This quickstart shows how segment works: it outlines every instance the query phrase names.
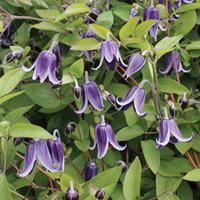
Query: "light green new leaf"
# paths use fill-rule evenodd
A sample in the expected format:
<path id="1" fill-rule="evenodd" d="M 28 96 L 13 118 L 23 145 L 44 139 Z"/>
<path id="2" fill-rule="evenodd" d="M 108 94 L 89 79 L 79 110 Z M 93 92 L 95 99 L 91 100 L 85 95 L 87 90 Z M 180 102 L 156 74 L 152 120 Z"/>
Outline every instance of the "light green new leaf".
<path id="1" fill-rule="evenodd" d="M 144 132 L 143 128 L 137 125 L 132 125 L 134 126 L 130 126 L 122 128 L 116 135 L 117 140 L 120 141 L 127 141 L 139 136 L 143 134 Z"/>
<path id="2" fill-rule="evenodd" d="M 60 32 L 64 32 L 64 27 L 63 29 L 62 24 L 55 23 L 43 21 L 44 22 L 41 22 L 37 24 L 31 25 L 32 28 L 36 28 L 36 29 L 49 31 Z"/>
<path id="3" fill-rule="evenodd" d="M 189 11 L 193 10 L 198 9 L 200 8 L 200 3 L 193 3 L 191 4 L 184 4 L 180 7 L 176 9 L 176 13 L 186 12 Z"/>
<path id="4" fill-rule="evenodd" d="M 126 39 L 131 35 L 132 35 L 135 29 L 136 25 L 137 25 L 140 18 L 141 17 L 135 17 L 129 21 L 124 25 L 122 26 L 119 32 L 119 36 L 121 41 Z"/>
<path id="5" fill-rule="evenodd" d="M 114 19 L 112 12 L 113 11 L 107 11 L 102 13 L 98 16 L 98 17 L 96 21 L 97 24 L 102 25 L 108 28 L 112 28 L 110 27 L 113 25 Z"/>
<path id="6" fill-rule="evenodd" d="M 97 36 L 103 39 L 106 39 L 106 37 L 108 33 L 112 35 L 111 31 L 107 28 L 98 24 L 93 23 L 95 24 L 90 24 L 89 27 Z"/>
<path id="7" fill-rule="evenodd" d="M 158 81 L 159 85 L 159 89 L 163 92 L 172 93 L 178 94 L 189 93 L 189 91 L 185 86 L 170 78 L 160 78 Z"/>
<path id="8" fill-rule="evenodd" d="M 59 17 L 56 18 L 56 22 L 61 21 L 63 19 L 67 18 L 67 17 L 79 14 L 86 13 L 90 11 L 89 7 L 88 7 L 83 3 L 76 3 L 69 5 L 65 11 L 65 12 L 57 16 Z"/>
<path id="9" fill-rule="evenodd" d="M 21 68 L 16 68 L 18 69 L 13 69 L 4 74 L 0 79 L 0 97 L 1 97 L 7 94 L 13 90 L 19 83 L 23 78 L 25 73 Z"/>
<path id="10" fill-rule="evenodd" d="M 38 16 L 40 16 L 42 18 L 47 18 L 52 20 L 56 19 L 56 18 L 60 13 L 61 12 L 57 9 L 35 9 L 36 12 Z"/>
<path id="11" fill-rule="evenodd" d="M 73 45 L 72 44 L 71 50 L 80 51 L 87 51 L 100 49 L 101 45 L 101 42 L 99 42 L 94 38 L 85 38 L 78 41 L 78 42 Z"/>
<path id="12" fill-rule="evenodd" d="M 34 124 L 22 123 L 16 123 L 10 128 L 9 132 L 9 136 L 16 137 L 30 138 L 41 139 L 52 139 L 55 137 L 52 135 L 44 129 L 39 126 L 33 125 Z"/>
<path id="13" fill-rule="evenodd" d="M 159 150 L 155 148 L 155 142 L 152 140 L 148 140 L 146 141 L 142 141 L 141 144 L 143 153 L 146 161 L 151 170 L 156 174 L 158 172 L 160 164 L 160 155 Z"/>
<path id="14" fill-rule="evenodd" d="M 186 12 L 185 14 L 181 15 L 175 23 L 174 26 L 174 35 L 181 35 L 183 36 L 187 34 L 192 30 L 196 23 L 197 18 L 196 13 L 194 10 L 192 11 Z"/>
<path id="15" fill-rule="evenodd" d="M 134 32 L 134 36 L 136 37 L 140 37 L 140 38 L 145 36 L 151 27 L 156 23 L 158 22 L 155 20 L 148 20 L 146 21 L 145 21 L 139 24 L 136 28 Z"/>
<path id="16" fill-rule="evenodd" d="M 200 182 L 200 169 L 195 169 L 193 170 L 192 170 L 186 174 L 183 178 L 184 179 L 188 181 L 199 182 Z"/>
<path id="17" fill-rule="evenodd" d="M 84 64 L 83 59 L 80 59 L 78 60 L 71 65 L 70 68 L 70 74 L 71 74 L 77 77 L 78 78 L 82 77 L 84 72 Z"/>
<path id="18" fill-rule="evenodd" d="M 129 168 L 125 176 L 123 186 L 123 193 L 126 200 L 136 200 L 136 198 L 140 196 L 140 192 L 141 176 L 142 169 L 140 161 L 138 157 L 137 156 Z"/>
<path id="19" fill-rule="evenodd" d="M 11 194 L 9 190 L 8 183 L 5 175 L 0 173 L 0 195 L 2 200 L 9 200 L 13 199 L 11 198 Z"/>

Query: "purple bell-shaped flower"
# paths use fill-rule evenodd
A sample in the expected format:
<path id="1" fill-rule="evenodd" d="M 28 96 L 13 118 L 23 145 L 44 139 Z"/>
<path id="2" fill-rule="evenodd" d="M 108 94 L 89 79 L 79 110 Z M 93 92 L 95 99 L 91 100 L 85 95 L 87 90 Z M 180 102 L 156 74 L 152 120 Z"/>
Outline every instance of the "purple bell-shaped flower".
<path id="1" fill-rule="evenodd" d="M 101 117 L 101 123 L 96 125 L 95 128 L 95 134 L 94 143 L 93 147 L 90 147 L 91 151 L 92 150 L 96 147 L 97 144 L 98 152 L 98 158 L 103 158 L 106 154 L 108 150 L 108 148 L 109 142 L 116 150 L 121 151 L 122 151 L 127 147 L 125 146 L 120 146 L 115 137 L 115 135 L 112 129 L 111 125 L 105 122 L 105 118 L 103 114 Z"/>
<path id="2" fill-rule="evenodd" d="M 28 67 L 22 66 L 22 67 L 24 71 L 28 72 L 34 69 L 34 71 L 32 79 L 34 80 L 39 79 L 42 84 L 47 78 L 48 77 L 50 82 L 55 85 L 59 84 L 61 81 L 58 80 L 56 76 L 56 72 L 58 71 L 58 68 L 60 60 L 60 51 L 58 45 L 58 44 L 53 42 L 49 50 L 45 50 L 41 52 L 33 64 L 31 68 L 26 68 Z"/>
<path id="3" fill-rule="evenodd" d="M 79 200 L 79 194 L 76 188 L 74 188 L 74 186 L 73 181 L 70 181 L 70 186 L 65 195 L 65 200 Z"/>
<path id="4" fill-rule="evenodd" d="M 88 78 L 88 73 L 89 72 L 85 71 L 85 83 L 81 85 L 82 90 L 81 95 L 82 95 L 83 103 L 82 107 L 79 110 L 75 111 L 76 113 L 81 114 L 85 111 L 89 103 L 91 104 L 93 108 L 94 108 L 98 111 L 102 111 L 104 107 L 103 102 L 102 96 L 100 91 L 95 81 L 90 81 Z"/>

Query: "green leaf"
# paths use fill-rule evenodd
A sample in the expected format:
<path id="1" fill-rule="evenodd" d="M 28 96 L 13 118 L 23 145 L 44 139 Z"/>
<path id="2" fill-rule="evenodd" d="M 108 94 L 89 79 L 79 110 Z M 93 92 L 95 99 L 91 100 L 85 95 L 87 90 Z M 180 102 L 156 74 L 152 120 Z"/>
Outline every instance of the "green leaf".
<path id="1" fill-rule="evenodd" d="M 182 38 L 182 36 L 180 35 L 177 36 L 167 37 L 164 38 L 156 44 L 155 49 L 154 49 L 156 53 L 157 60 L 162 56 L 167 53 L 173 50 L 178 43 Z"/>
<path id="2" fill-rule="evenodd" d="M 139 136 L 143 134 L 144 132 L 143 128 L 137 125 L 132 125 L 134 126 L 130 126 L 122 128 L 117 134 L 116 137 L 118 141 L 127 141 Z"/>
<path id="3" fill-rule="evenodd" d="M 7 179 L 5 175 L 0 173 L 0 189 L 1 199 L 4 200 L 12 200 L 10 191 L 9 190 Z"/>
<path id="4" fill-rule="evenodd" d="M 113 11 L 107 11 L 102 13 L 98 16 L 98 17 L 96 21 L 97 24 L 102 25 L 108 28 L 112 28 L 110 27 L 113 25 L 114 19 L 112 12 Z"/>
<path id="5" fill-rule="evenodd" d="M 70 68 L 70 73 L 78 78 L 82 77 L 84 72 L 84 64 L 83 59 L 80 59 L 78 60 L 71 65 Z"/>
<path id="6" fill-rule="evenodd" d="M 189 4 L 184 4 L 180 7 L 176 9 L 176 13 L 186 12 L 189 11 L 193 10 L 198 9 L 200 8 L 200 3 L 191 3 Z"/>
<path id="7" fill-rule="evenodd" d="M 155 148 L 155 142 L 152 140 L 148 140 L 146 141 L 142 141 L 141 144 L 143 153 L 146 161 L 151 170 L 156 174 L 158 172 L 160 164 L 160 155 L 159 150 Z"/>
<path id="8" fill-rule="evenodd" d="M 19 83 L 23 78 L 25 73 L 21 68 L 16 68 L 18 69 L 13 69 L 4 74 L 0 79 L 0 97 L 1 97 L 7 94 L 13 90 Z"/>
<path id="9" fill-rule="evenodd" d="M 75 142 L 74 142 L 76 146 L 79 150 L 83 152 L 87 152 L 89 145 L 89 141 L 88 140 L 84 141 L 81 141 L 75 140 Z"/>
<path id="10" fill-rule="evenodd" d="M 159 88 L 162 92 L 173 93 L 178 94 L 189 93 L 189 90 L 183 85 L 172 79 L 168 78 L 160 78 L 159 80 L 158 78 Z"/>
<path id="11" fill-rule="evenodd" d="M 183 178 L 183 179 L 188 181 L 199 182 L 200 180 L 200 169 L 194 169 L 192 170 L 186 174 Z"/>
<path id="12" fill-rule="evenodd" d="M 39 139 L 54 139 L 54 136 L 52 135 L 44 129 L 39 126 L 33 125 L 34 124 L 22 123 L 17 123 L 12 126 L 11 127 L 9 131 L 9 136 L 14 137 L 32 138 Z"/>
<path id="13" fill-rule="evenodd" d="M 130 11 L 132 7 L 133 6 L 129 5 L 125 4 L 127 5 L 120 5 L 115 8 L 114 13 L 114 14 L 120 18 L 121 19 L 125 21 L 129 21 L 131 19 L 130 12 Z"/>
<path id="14" fill-rule="evenodd" d="M 90 24 L 89 27 L 97 36 L 103 39 L 106 39 L 106 37 L 108 33 L 111 34 L 112 34 L 110 30 L 107 28 L 98 24 L 92 23 L 94 24 Z"/>
<path id="15" fill-rule="evenodd" d="M 0 98 L 0 104 L 1 104 L 11 99 L 12 98 L 13 98 L 23 93 L 25 91 L 19 91 L 21 92 L 16 92 L 12 93 Z"/>
<path id="16" fill-rule="evenodd" d="M 60 13 L 61 12 L 57 9 L 35 9 L 36 12 L 38 16 L 40 16 L 42 18 L 47 18 L 53 20 L 57 19 L 56 18 Z"/>
<path id="17" fill-rule="evenodd" d="M 64 29 L 61 24 L 58 24 L 50 22 L 42 21 L 44 22 L 41 22 L 37 24 L 31 25 L 32 28 L 35 28 L 41 30 L 49 31 L 60 32 L 64 32 Z"/>
<path id="18" fill-rule="evenodd" d="M 41 106 L 45 108 L 54 108 L 58 106 L 59 104 L 59 100 L 53 91 L 48 84 L 32 83 L 31 84 L 27 84 L 22 87 L 22 88 L 25 92 L 28 97 L 36 104 Z"/>
<path id="19" fill-rule="evenodd" d="M 87 51 L 100 49 L 101 45 L 101 42 L 99 42 L 94 38 L 85 38 L 78 41 L 78 42 L 73 45 L 72 44 L 71 50 L 80 51 Z"/>
<path id="20" fill-rule="evenodd" d="M 158 22 L 155 20 L 148 20 L 146 21 L 145 21 L 139 24 L 136 28 L 134 32 L 134 36 L 137 37 L 144 37 L 152 26 L 156 23 Z"/>
<path id="21" fill-rule="evenodd" d="M 18 44 L 24 47 L 26 46 L 29 40 L 30 36 L 30 26 L 28 24 L 24 23 L 18 28 L 17 33 L 17 38 Z"/>
<path id="22" fill-rule="evenodd" d="M 193 192 L 189 184 L 185 181 L 183 181 L 179 187 L 177 191 L 177 193 L 180 199 L 182 200 L 186 200 L 193 199 Z"/>
<path id="23" fill-rule="evenodd" d="M 79 14 L 86 13 L 90 11 L 89 7 L 88 7 L 83 3 L 76 3 L 69 5 L 65 11 L 65 12 L 57 16 L 59 17 L 56 18 L 56 22 L 61 21 L 61 20 L 66 18 L 67 17 Z"/>
<path id="24" fill-rule="evenodd" d="M 123 193 L 126 200 L 136 200 L 136 198 L 140 196 L 140 191 L 141 177 L 142 169 L 140 161 L 138 157 L 137 156 L 129 168 L 125 176 L 124 180 L 123 189 Z"/>
<path id="25" fill-rule="evenodd" d="M 191 50 L 200 50 L 200 41 L 193 41 L 193 42 L 189 44 L 186 48 L 186 50 L 190 51 Z"/>
<path id="26" fill-rule="evenodd" d="M 105 195 L 104 199 L 108 199 L 112 193 L 116 185 L 121 174 L 121 167 L 114 167 L 100 173 L 94 177 L 84 185 L 83 190 L 84 188 L 84 193 L 81 197 L 81 199 L 87 199 L 85 198 L 89 197 L 89 192 L 88 194 L 89 188 L 90 186 L 94 186 L 98 188 L 104 188 L 105 192 L 106 195 Z M 105 178 L 108 177 L 110 178 Z"/>
<path id="27" fill-rule="evenodd" d="M 165 200 L 167 194 L 170 193 L 170 194 L 176 191 L 181 182 L 181 178 L 179 177 L 169 177 L 171 178 L 167 177 L 161 176 L 157 174 L 156 177 L 156 194 L 158 198 L 158 200 Z"/>
<path id="28" fill-rule="evenodd" d="M 135 30 L 135 28 L 137 25 L 139 21 L 140 17 L 135 17 L 129 21 L 124 25 L 122 26 L 119 32 L 119 36 L 121 41 L 126 39 L 131 35 L 132 35 Z"/>
<path id="29" fill-rule="evenodd" d="M 190 11 L 186 13 L 180 16 L 176 22 L 175 21 L 174 28 L 174 33 L 175 31 L 174 35 L 181 35 L 183 36 L 187 34 L 192 30 L 196 23 L 197 18 L 196 13 L 195 11 Z"/>
<path id="30" fill-rule="evenodd" d="M 126 122 L 128 126 L 132 126 L 136 123 L 138 119 L 138 115 L 135 113 L 133 108 L 131 106 L 128 110 L 124 111 L 124 115 L 126 120 Z"/>

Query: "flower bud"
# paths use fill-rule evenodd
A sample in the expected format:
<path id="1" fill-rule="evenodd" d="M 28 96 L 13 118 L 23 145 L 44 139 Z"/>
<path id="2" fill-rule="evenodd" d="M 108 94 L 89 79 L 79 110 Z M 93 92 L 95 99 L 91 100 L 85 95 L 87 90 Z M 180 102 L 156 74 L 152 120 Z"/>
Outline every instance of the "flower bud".
<path id="1" fill-rule="evenodd" d="M 24 138 L 14 138 L 14 145 L 17 146 L 22 143 L 23 139 Z"/>
<path id="2" fill-rule="evenodd" d="M 85 166 L 83 173 L 83 177 L 86 181 L 90 180 L 93 176 L 96 176 L 98 172 L 98 168 L 97 164 L 93 161 L 88 161 Z"/>
<path id="3" fill-rule="evenodd" d="M 169 104 L 170 108 L 170 113 L 173 118 L 175 117 L 176 113 L 176 108 L 173 102 L 169 100 L 166 102 Z"/>
<path id="4" fill-rule="evenodd" d="M 107 99 L 109 102 L 110 103 L 113 105 L 116 105 L 116 98 L 113 94 L 109 93 L 107 97 Z"/>
<path id="5" fill-rule="evenodd" d="M 77 85 L 74 89 L 74 94 L 77 99 L 80 99 L 81 95 L 82 88 L 78 86 Z"/>
<path id="6" fill-rule="evenodd" d="M 128 168 L 128 167 L 124 161 L 120 160 L 116 162 L 118 163 L 117 164 L 122 168 L 122 172 L 125 172 Z"/>
<path id="7" fill-rule="evenodd" d="M 96 192 L 95 196 L 97 200 L 103 200 L 105 196 L 105 192 L 104 189 L 100 189 Z"/>
<path id="8" fill-rule="evenodd" d="M 188 101 L 186 95 L 186 94 L 185 92 L 181 100 L 181 106 L 182 110 L 185 110 L 188 105 Z"/>
<path id="9" fill-rule="evenodd" d="M 65 195 L 65 200 L 79 200 L 79 193 L 78 192 L 74 187 L 73 181 L 70 181 L 70 186 Z"/>
<path id="10" fill-rule="evenodd" d="M 70 134 L 75 131 L 76 127 L 77 126 L 75 122 L 69 122 L 66 127 L 65 132 L 68 134 Z"/>

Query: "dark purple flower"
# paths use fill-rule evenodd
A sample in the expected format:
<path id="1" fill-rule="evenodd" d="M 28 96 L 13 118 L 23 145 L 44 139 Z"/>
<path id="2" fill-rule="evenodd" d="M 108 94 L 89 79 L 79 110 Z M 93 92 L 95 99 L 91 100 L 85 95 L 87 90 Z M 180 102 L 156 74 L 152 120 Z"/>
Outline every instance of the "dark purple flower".
<path id="1" fill-rule="evenodd" d="M 31 140 L 28 145 L 27 148 L 25 156 L 24 164 L 23 169 L 22 171 L 18 173 L 18 176 L 23 177 L 27 176 L 32 170 L 37 159 L 46 169 L 47 169 L 51 172 L 56 172 L 63 171 L 64 169 L 64 156 L 62 146 L 60 139 L 61 138 L 56 139 L 52 141 L 38 140 Z M 50 142 L 50 145 L 48 146 L 47 142 Z"/>
<path id="2" fill-rule="evenodd" d="M 9 53 L 8 53 L 5 59 L 5 63 L 9 63 L 16 59 L 18 59 L 18 60 L 22 58 L 22 51 L 17 51 Z"/>
<path id="3" fill-rule="evenodd" d="M 129 90 L 125 97 L 121 100 L 117 99 L 117 104 L 122 107 L 118 109 L 121 110 L 127 109 L 131 106 L 133 105 L 135 112 L 140 116 L 144 116 L 148 113 L 142 111 L 142 107 L 143 107 L 145 101 L 146 93 L 142 86 L 144 83 L 141 82 L 141 84 L 137 86 L 135 86 Z"/>
<path id="4" fill-rule="evenodd" d="M 85 75 L 85 83 L 81 85 L 82 90 L 81 95 L 82 95 L 83 103 L 82 107 L 77 111 L 75 111 L 76 113 L 81 114 L 85 111 L 89 103 L 98 111 L 102 111 L 104 107 L 103 102 L 102 96 L 100 91 L 95 81 L 90 81 L 88 78 L 88 73 L 86 70 Z"/>
<path id="5" fill-rule="evenodd" d="M 123 76 L 127 79 L 128 78 L 132 75 L 140 70 L 145 65 L 146 61 L 145 57 L 141 54 L 139 53 L 135 53 L 137 54 L 133 54 L 129 59 L 127 68 Z"/>
<path id="6" fill-rule="evenodd" d="M 106 123 L 105 120 L 104 115 L 102 115 L 101 118 L 101 123 L 96 125 L 95 128 L 94 146 L 89 149 L 93 150 L 96 146 L 97 144 L 98 152 L 98 158 L 103 158 L 106 154 L 108 150 L 108 147 L 109 143 L 116 149 L 119 151 L 125 150 L 126 146 L 120 146 L 115 137 L 115 135 L 110 124 Z"/>
<path id="7" fill-rule="evenodd" d="M 70 186 L 65 195 L 65 200 L 79 200 L 79 194 L 76 188 L 74 188 L 74 186 L 73 181 L 70 181 Z"/>
<path id="8" fill-rule="evenodd" d="M 130 14 L 132 18 L 136 16 L 138 13 L 138 7 L 136 6 L 132 8 Z"/>
<path id="9" fill-rule="evenodd" d="M 85 22 L 88 24 L 95 23 L 95 22 L 97 18 L 101 13 L 101 11 L 95 8 L 93 8 L 90 13 L 88 13 L 85 17 Z"/>
<path id="10" fill-rule="evenodd" d="M 85 166 L 84 170 L 83 171 L 83 177 L 86 181 L 90 180 L 93 176 L 96 176 L 98 172 L 98 168 L 97 164 L 93 161 L 88 161 Z"/>
<path id="11" fill-rule="evenodd" d="M 17 146 L 22 143 L 24 139 L 22 138 L 14 138 L 14 145 Z"/>
<path id="12" fill-rule="evenodd" d="M 24 66 L 21 68 L 25 69 L 23 70 L 28 72 L 31 71 L 34 67 L 35 69 L 33 75 L 33 80 L 39 79 L 41 83 L 45 81 L 47 78 L 48 77 L 50 82 L 51 82 L 55 85 L 59 84 L 61 81 L 58 80 L 56 76 L 56 71 L 57 73 L 60 59 L 60 51 L 58 46 L 56 43 L 52 43 L 52 44 L 49 50 L 45 50 L 41 52 L 33 64 L 31 68 L 27 68 Z"/>
<path id="13" fill-rule="evenodd" d="M 123 172 L 127 171 L 128 167 L 124 161 L 120 160 L 118 161 L 117 162 L 117 163 L 120 167 L 121 165 L 122 171 Z"/>
<path id="14" fill-rule="evenodd" d="M 0 46 L 3 47 L 9 47 L 11 44 L 11 26 L 10 22 L 4 22 L 4 28 L 3 32 L 0 32 Z"/>
<path id="15" fill-rule="evenodd" d="M 181 72 L 181 71 L 185 73 L 191 72 L 189 71 L 192 69 L 187 70 L 183 69 L 181 61 L 181 57 L 179 52 L 175 51 L 177 52 L 172 52 L 167 54 L 166 56 L 167 62 L 166 67 L 164 71 L 160 71 L 162 74 L 167 75 L 165 74 L 170 74 L 173 69 L 175 69 L 176 72 Z"/>
<path id="16" fill-rule="evenodd" d="M 184 138 L 177 125 L 175 120 L 173 118 L 171 119 L 168 118 L 167 114 L 164 115 L 166 115 L 165 118 L 160 120 L 160 130 L 159 137 L 160 138 L 156 139 L 157 147 L 159 148 L 165 146 L 170 142 L 172 143 L 183 142 L 188 142 L 192 140 L 193 136 L 193 135 L 187 138 Z"/>
<path id="17" fill-rule="evenodd" d="M 116 65 L 116 62 L 120 62 L 122 65 L 126 66 L 126 65 L 123 61 L 121 56 L 117 42 L 113 40 L 114 41 L 107 41 L 109 40 L 102 42 L 101 49 L 101 56 L 99 66 L 98 64 L 97 68 L 92 68 L 95 70 L 99 69 L 103 63 L 104 59 L 105 59 L 106 62 L 109 70 L 114 70 Z"/>
<path id="18" fill-rule="evenodd" d="M 181 106 L 182 110 L 185 110 L 188 105 L 188 100 L 186 94 L 187 93 L 184 93 L 182 98 L 181 99 Z"/>
<path id="19" fill-rule="evenodd" d="M 160 12 L 158 8 L 153 6 L 152 6 L 145 8 L 144 15 L 144 20 L 157 20 L 157 24 L 156 22 L 150 29 L 150 35 L 153 37 L 155 41 L 157 41 L 157 37 L 158 29 L 160 22 Z"/>
<path id="20" fill-rule="evenodd" d="M 69 122 L 66 127 L 65 132 L 68 134 L 70 134 L 75 131 L 77 124 L 74 122 Z"/>
<path id="21" fill-rule="evenodd" d="M 106 194 L 103 188 L 102 188 L 98 190 L 97 191 L 95 195 L 96 199 L 99 200 L 103 200 Z"/>
<path id="22" fill-rule="evenodd" d="M 90 30 L 82 34 L 82 38 L 95 38 L 96 34 L 95 36 L 95 33 Z M 91 50 L 90 51 L 86 51 L 84 52 L 86 57 L 88 61 L 92 62 L 93 60 L 93 55 L 95 53 Z"/>
<path id="23" fill-rule="evenodd" d="M 170 100 L 168 100 L 167 103 L 169 104 L 170 108 L 170 113 L 173 119 L 175 116 L 177 111 L 175 106 L 173 102 Z"/>

